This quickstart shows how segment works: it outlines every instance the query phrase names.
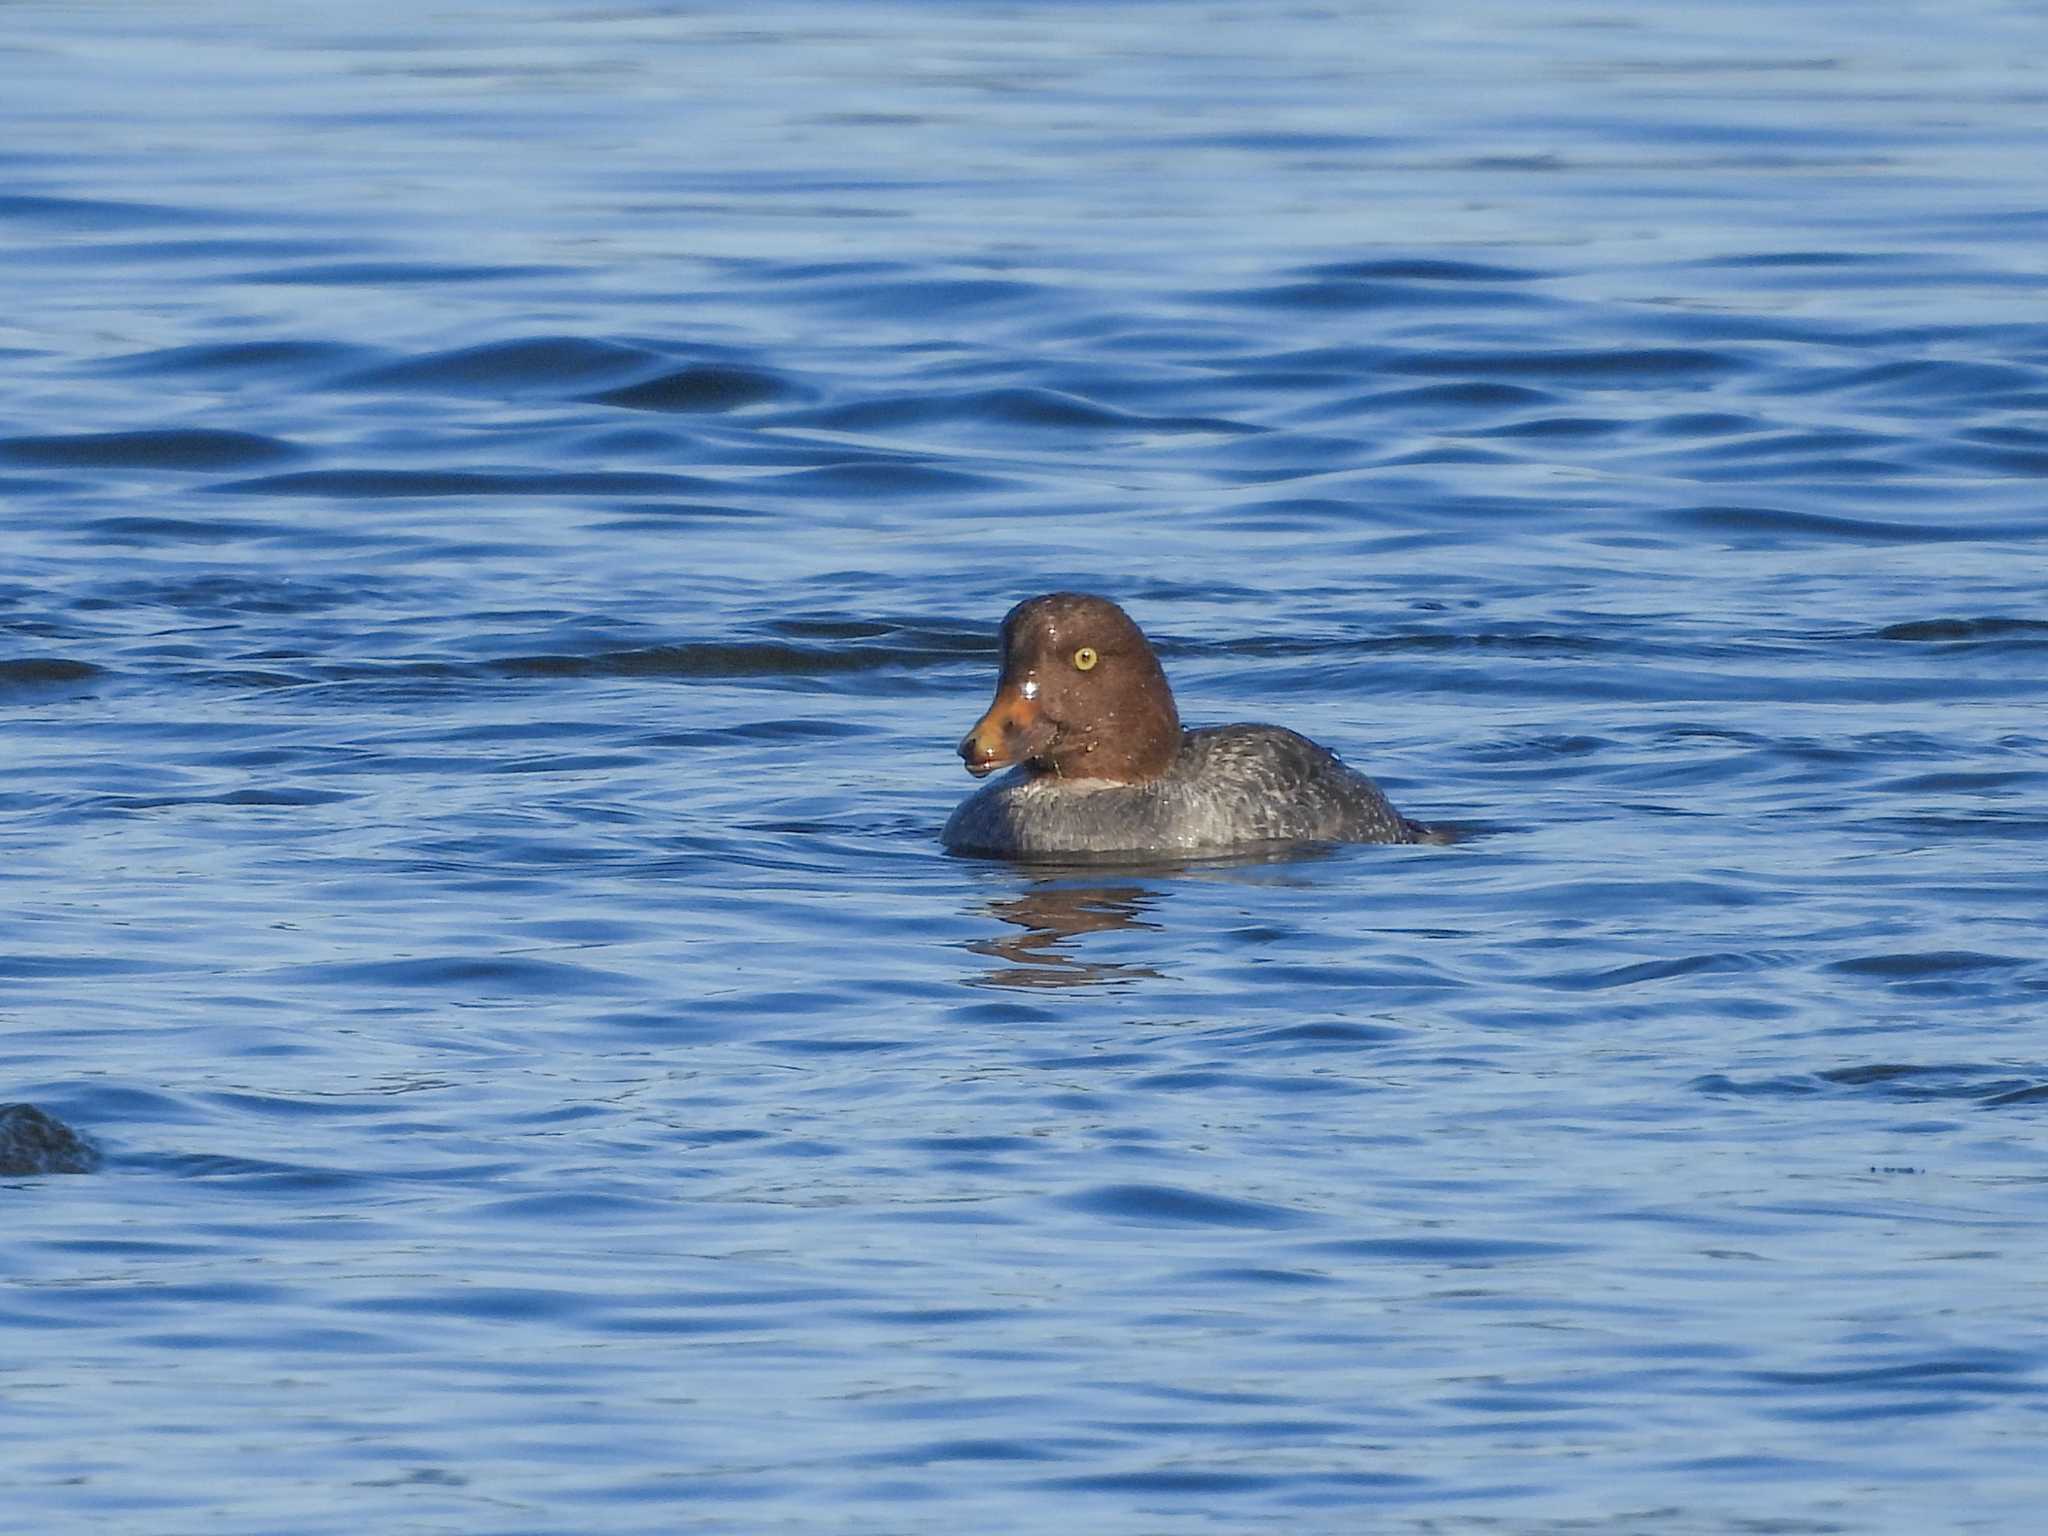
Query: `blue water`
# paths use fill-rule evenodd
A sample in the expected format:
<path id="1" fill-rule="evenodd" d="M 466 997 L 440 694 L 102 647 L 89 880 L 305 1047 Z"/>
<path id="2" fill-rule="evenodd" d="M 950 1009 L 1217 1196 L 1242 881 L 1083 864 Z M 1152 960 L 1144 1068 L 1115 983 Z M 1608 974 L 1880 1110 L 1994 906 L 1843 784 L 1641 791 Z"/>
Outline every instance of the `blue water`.
<path id="1" fill-rule="evenodd" d="M 0 1184 L 0 1504 L 23 1529 L 147 1532 L 1602 1532 L 2029 1530 L 2048 1491 L 2048 809 L 2048 20 L 2038 4 L 852 5 L 30 3 L 0 40 L 0 1100 L 38 1103 L 100 1143 L 101 1171 Z M 951 749 L 992 690 L 994 625 L 1017 598 L 1063 585 L 1113 594 L 1154 634 L 1190 722 L 1274 719 L 1333 745 L 1458 846 L 1064 874 L 944 856 L 936 829 L 970 785 Z"/>

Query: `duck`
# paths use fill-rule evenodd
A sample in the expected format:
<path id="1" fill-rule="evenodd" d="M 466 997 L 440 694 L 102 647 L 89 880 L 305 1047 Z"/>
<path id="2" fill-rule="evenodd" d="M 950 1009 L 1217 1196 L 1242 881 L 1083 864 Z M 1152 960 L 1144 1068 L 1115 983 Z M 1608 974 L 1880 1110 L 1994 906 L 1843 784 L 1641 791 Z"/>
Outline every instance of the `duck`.
<path id="1" fill-rule="evenodd" d="M 1172 689 L 1149 641 L 1126 612 L 1107 597 L 1063 590 L 1032 597 L 1012 607 L 1000 626 L 1001 666 L 994 701 L 957 745 L 967 771 L 978 779 L 1008 769 L 964 800 L 943 826 L 942 846 L 954 853 L 1026 860 L 1223 855 L 1289 844 L 1441 842 L 1447 837 L 1399 813 L 1375 784 L 1314 741 L 1282 726 L 1242 723 L 1183 730 Z"/>

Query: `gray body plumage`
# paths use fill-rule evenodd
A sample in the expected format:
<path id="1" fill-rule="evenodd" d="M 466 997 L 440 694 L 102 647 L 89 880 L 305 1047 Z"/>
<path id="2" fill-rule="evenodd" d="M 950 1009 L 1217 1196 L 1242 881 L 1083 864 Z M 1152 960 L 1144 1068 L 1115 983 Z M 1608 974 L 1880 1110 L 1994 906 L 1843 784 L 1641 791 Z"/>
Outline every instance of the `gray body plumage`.
<path id="1" fill-rule="evenodd" d="M 1133 784 L 1058 778 L 1023 767 L 1013 768 L 963 801 L 943 828 L 942 841 L 951 851 L 1028 858 L 1126 853 L 1150 855 L 1215 853 L 1258 844 L 1293 842 L 1415 843 L 1429 839 L 1429 830 L 1401 816 L 1371 780 L 1345 766 L 1335 755 L 1299 734 L 1279 727 L 1241 724 L 1187 731 L 1168 771 L 1156 780 Z"/>

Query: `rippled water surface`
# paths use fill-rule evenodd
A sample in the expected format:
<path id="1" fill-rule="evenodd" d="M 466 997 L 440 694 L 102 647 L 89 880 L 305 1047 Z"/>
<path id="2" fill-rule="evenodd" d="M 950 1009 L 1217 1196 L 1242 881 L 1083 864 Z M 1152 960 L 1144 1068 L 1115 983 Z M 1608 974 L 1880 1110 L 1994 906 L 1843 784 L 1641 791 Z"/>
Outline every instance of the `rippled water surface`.
<path id="1" fill-rule="evenodd" d="M 2048 811 L 2048 15 L 2039 4 L 1775 6 L 584 5 L 13 4 L 0 48 L 0 853 L 0 1100 L 37 1103 L 99 1142 L 99 1171 L 0 1184 L 0 1500 L 25 1527 L 171 1533 L 2025 1530 L 2048 1493 Z M 1109 592 L 1154 633 L 1189 720 L 1278 719 L 1325 740 L 1461 843 L 1176 868 L 1032 870 L 943 855 L 936 829 L 969 784 L 950 747 L 988 700 L 1002 611 L 1061 585 Z"/>

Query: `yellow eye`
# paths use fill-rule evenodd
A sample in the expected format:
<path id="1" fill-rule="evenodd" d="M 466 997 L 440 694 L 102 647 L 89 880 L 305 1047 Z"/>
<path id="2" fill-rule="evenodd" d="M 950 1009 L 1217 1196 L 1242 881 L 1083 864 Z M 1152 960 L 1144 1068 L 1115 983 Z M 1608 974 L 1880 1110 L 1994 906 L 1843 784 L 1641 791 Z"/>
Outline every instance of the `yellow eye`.
<path id="1" fill-rule="evenodd" d="M 1074 666 L 1079 670 L 1084 672 L 1093 669 L 1099 660 L 1098 654 L 1094 648 L 1083 646 L 1074 653 L 1072 659 Z"/>

